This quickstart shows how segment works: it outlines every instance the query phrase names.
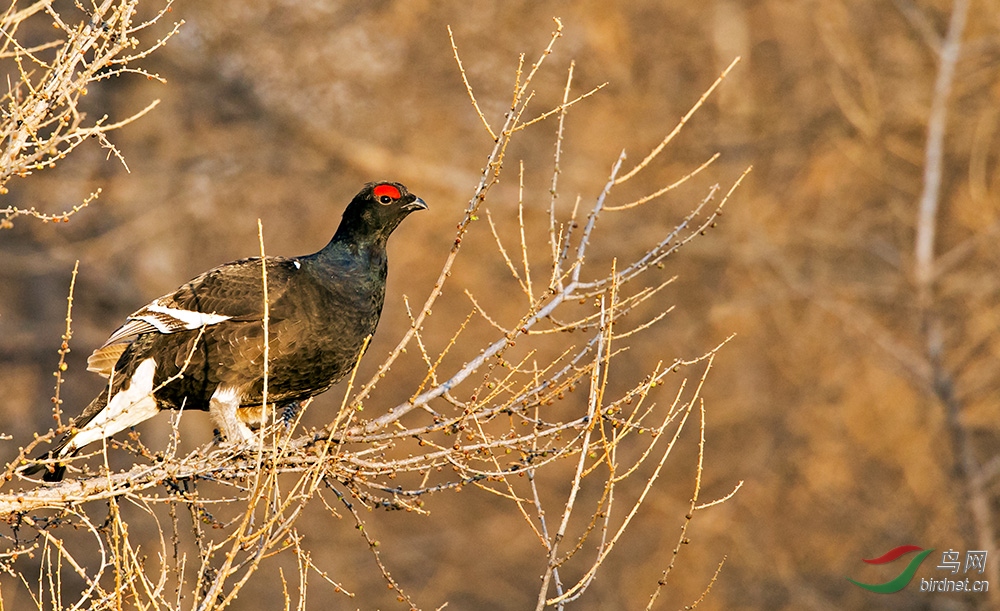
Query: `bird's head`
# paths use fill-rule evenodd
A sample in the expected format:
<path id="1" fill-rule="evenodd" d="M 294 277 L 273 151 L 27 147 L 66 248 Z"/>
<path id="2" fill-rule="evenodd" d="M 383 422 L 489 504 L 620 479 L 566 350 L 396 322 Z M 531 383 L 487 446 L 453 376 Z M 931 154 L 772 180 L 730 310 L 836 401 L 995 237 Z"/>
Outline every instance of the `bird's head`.
<path id="1" fill-rule="evenodd" d="M 356 238 L 366 238 L 380 240 L 385 240 L 404 218 L 414 211 L 427 209 L 427 205 L 422 199 L 409 192 L 404 185 L 394 182 L 375 182 L 366 184 L 345 209 L 342 221 L 337 233 L 343 237 L 350 235 Z"/>

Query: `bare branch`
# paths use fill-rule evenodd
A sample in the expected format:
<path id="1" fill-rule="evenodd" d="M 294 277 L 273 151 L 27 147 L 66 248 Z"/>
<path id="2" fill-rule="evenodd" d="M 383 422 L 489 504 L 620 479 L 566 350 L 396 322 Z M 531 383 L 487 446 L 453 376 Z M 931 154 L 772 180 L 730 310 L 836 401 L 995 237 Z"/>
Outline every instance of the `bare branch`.
<path id="1" fill-rule="evenodd" d="M 728 75 L 729 73 L 742 58 L 736 57 L 705 92 L 686 114 L 682 118 L 670 133 L 637 165 L 631 170 L 616 180 L 618 184 L 624 183 L 633 177 L 646 167 L 649 163 L 653 161 L 681 130 L 714 91 Z"/>

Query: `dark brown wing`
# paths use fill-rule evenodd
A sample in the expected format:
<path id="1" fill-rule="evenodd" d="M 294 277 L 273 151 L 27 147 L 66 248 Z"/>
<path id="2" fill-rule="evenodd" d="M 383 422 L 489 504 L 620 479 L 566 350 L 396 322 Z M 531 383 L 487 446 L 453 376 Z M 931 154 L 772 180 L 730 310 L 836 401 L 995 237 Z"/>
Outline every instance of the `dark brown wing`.
<path id="1" fill-rule="evenodd" d="M 147 333 L 169 334 L 209 327 L 227 321 L 245 322 L 260 321 L 263 315 L 263 273 L 260 257 L 255 257 L 225 264 L 204 273 L 170 293 L 154 300 L 128 317 L 126 322 L 112 334 L 105 343 L 88 358 L 88 369 L 106 377 L 110 375 L 121 355 L 136 338 Z M 284 295 L 288 276 L 301 265 L 295 258 L 267 257 L 268 300 L 273 303 Z"/>

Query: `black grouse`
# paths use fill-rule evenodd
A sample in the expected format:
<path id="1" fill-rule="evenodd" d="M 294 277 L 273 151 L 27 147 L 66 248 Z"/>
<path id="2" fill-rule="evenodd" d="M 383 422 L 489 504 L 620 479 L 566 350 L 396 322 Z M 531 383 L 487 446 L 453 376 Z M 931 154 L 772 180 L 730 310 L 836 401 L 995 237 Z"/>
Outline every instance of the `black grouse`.
<path id="1" fill-rule="evenodd" d="M 248 446 L 255 438 L 251 427 L 263 423 L 264 346 L 262 265 L 259 256 L 228 263 L 209 271 L 133 313 L 88 360 L 88 369 L 109 378 L 107 386 L 72 423 L 71 430 L 54 448 L 21 471 L 28 475 L 42 471 L 44 481 L 58 481 L 65 475 L 65 465 L 51 460 L 70 457 L 87 445 L 131 427 L 166 409 L 196 409 L 209 411 L 223 436 L 231 443 Z M 323 249 L 306 257 L 266 257 L 269 350 L 267 403 L 282 407 L 326 391 L 353 368 L 368 338 L 375 331 L 384 302 L 387 271 L 386 239 L 412 211 L 426 209 L 426 203 L 397 182 L 368 183 L 347 206 L 335 235 Z"/>

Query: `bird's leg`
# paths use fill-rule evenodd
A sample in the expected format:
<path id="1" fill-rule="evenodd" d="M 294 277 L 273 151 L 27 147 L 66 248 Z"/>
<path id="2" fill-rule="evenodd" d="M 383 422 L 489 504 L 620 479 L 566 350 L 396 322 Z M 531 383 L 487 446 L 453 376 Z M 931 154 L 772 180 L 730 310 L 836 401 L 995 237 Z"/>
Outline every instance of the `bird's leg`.
<path id="1" fill-rule="evenodd" d="M 301 410 L 301 405 L 299 401 L 293 401 L 283 406 L 280 418 L 284 424 L 286 429 L 286 432 L 291 429 L 293 423 Z"/>
<path id="2" fill-rule="evenodd" d="M 238 416 L 237 411 L 240 405 L 239 394 L 235 388 L 220 386 L 211 397 L 209 410 L 212 417 L 226 441 L 239 446 L 246 446 L 253 445 L 255 438 L 253 432 L 247 424 Z"/>

